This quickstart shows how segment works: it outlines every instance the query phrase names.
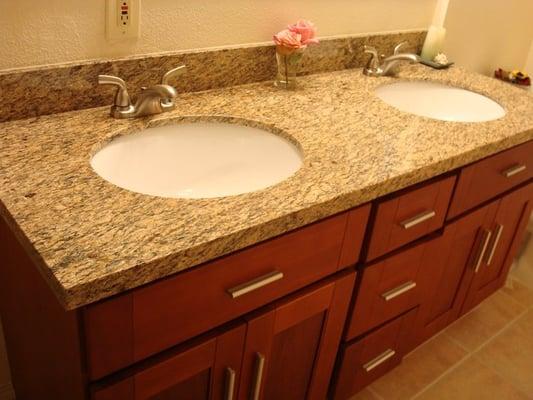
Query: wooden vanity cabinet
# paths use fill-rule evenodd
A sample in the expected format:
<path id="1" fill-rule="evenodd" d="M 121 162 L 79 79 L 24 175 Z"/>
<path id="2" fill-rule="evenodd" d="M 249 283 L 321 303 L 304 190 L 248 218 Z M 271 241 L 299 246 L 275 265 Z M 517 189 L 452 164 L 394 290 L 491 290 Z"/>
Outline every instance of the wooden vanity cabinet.
<path id="1" fill-rule="evenodd" d="M 370 207 L 366 205 L 304 227 L 181 273 L 110 299 L 84 308 L 83 315 L 89 379 L 95 381 L 248 313 L 329 276 L 357 262 Z"/>
<path id="2" fill-rule="evenodd" d="M 92 400 L 110 400 L 115 399 L 134 400 L 165 400 L 176 399 L 199 400 L 270 399 L 274 400 L 315 399 L 325 399 L 355 279 L 355 272 L 347 271 L 288 297 L 254 313 L 237 326 L 215 336 L 150 362 L 150 366 L 142 367 L 113 383 L 96 385 L 92 389 Z"/>
<path id="3" fill-rule="evenodd" d="M 473 276 L 474 263 L 479 259 L 482 237 L 481 233 L 489 229 L 497 207 L 496 201 L 462 218 L 446 227 L 442 236 L 435 240 L 432 244 L 431 256 L 425 261 L 425 273 L 419 275 L 419 286 L 421 300 L 413 334 L 412 348 L 432 336 L 447 326 L 458 317 Z"/>
<path id="4" fill-rule="evenodd" d="M 420 281 L 421 301 L 413 336 L 413 347 L 429 338 L 478 304 L 504 284 L 508 271 L 521 240 L 530 215 L 533 198 L 533 182 L 464 216 L 447 226 L 442 236 L 434 242 L 433 256 L 427 267 L 427 273 L 421 275 Z"/>
<path id="5" fill-rule="evenodd" d="M 521 243 L 530 218 L 533 202 L 533 182 L 503 197 L 498 203 L 496 214 L 490 226 L 490 237 L 479 268 L 473 279 L 463 306 L 461 312 L 463 314 L 470 310 L 491 294 L 504 285 L 507 275 Z"/>

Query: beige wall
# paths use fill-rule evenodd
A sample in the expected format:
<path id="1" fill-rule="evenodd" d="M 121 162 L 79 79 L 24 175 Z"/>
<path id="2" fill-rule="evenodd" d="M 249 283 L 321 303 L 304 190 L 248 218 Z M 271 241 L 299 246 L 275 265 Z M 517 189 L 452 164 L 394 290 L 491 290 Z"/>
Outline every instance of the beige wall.
<path id="1" fill-rule="evenodd" d="M 531 18 L 533 14 L 533 0 L 451 0 L 445 24 L 447 31 L 445 50 L 453 60 L 469 69 L 491 76 L 496 68 L 500 67 L 507 69 L 519 69 L 525 67 L 533 34 L 533 22 Z"/>
<path id="2" fill-rule="evenodd" d="M 199 0 L 187 1 L 165 0 L 141 0 L 141 36 L 137 39 L 112 43 L 105 40 L 105 0 L 0 0 L 0 69 L 81 60 L 216 46 L 270 41 L 273 34 L 290 22 L 303 17 L 316 22 L 321 36 L 391 30 L 401 30 L 426 28 L 430 20 L 436 0 L 279 0 Z"/>
<path id="3" fill-rule="evenodd" d="M 525 64 L 524 68 L 527 73 L 531 76 L 533 76 L 533 38 L 530 45 L 528 58 Z"/>

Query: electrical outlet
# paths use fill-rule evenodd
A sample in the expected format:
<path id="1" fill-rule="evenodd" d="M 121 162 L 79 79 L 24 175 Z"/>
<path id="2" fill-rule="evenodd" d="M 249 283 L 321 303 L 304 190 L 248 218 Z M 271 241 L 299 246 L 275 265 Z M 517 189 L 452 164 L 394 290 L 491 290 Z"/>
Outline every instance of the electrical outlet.
<path id="1" fill-rule="evenodd" d="M 106 38 L 112 40 L 130 38 L 136 38 L 139 36 L 140 16 L 140 4 L 141 0 L 106 0 Z"/>

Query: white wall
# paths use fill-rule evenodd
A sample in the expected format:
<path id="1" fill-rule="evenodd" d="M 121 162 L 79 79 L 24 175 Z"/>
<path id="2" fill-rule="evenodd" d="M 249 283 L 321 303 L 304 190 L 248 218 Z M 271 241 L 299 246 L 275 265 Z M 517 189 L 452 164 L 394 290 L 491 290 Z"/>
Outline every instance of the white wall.
<path id="1" fill-rule="evenodd" d="M 427 28 L 436 0 L 201 0 L 141 0 L 141 38 L 109 44 L 105 38 L 105 0 L 0 0 L 0 69 L 79 60 L 103 58 L 168 51 L 270 41 L 273 34 L 299 18 L 311 19 L 317 25 L 321 36 L 370 32 Z"/>
<path id="2" fill-rule="evenodd" d="M 445 24 L 447 31 L 445 50 L 453 61 L 470 69 L 488 75 L 493 75 L 494 70 L 500 67 L 508 70 L 519 69 L 525 67 L 533 35 L 533 22 L 531 18 L 533 14 L 533 0 L 451 0 Z"/>

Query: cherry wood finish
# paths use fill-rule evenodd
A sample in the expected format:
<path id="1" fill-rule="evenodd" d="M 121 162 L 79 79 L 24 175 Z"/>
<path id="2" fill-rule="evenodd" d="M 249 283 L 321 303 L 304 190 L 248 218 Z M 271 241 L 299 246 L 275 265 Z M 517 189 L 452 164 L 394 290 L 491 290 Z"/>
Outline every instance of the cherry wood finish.
<path id="1" fill-rule="evenodd" d="M 236 398 L 236 389 L 240 374 L 240 368 L 246 329 L 246 325 L 242 324 L 216 336 L 203 341 L 175 354 L 166 357 L 145 368 L 141 369 L 118 381 L 108 385 L 96 386 L 92 393 L 92 400 L 122 399 L 127 400 L 201 399 L 210 400 L 228 400 L 229 368 L 234 372 L 235 389 L 233 398 Z"/>
<path id="2" fill-rule="evenodd" d="M 37 268 L 4 220 L 0 216 L 0 312 L 11 371 L 12 382 L 18 400 L 46 398 L 72 400 L 86 398 L 86 385 L 79 331 L 79 317 L 76 311 L 65 312 L 53 293 L 39 273 Z"/>
<path id="3" fill-rule="evenodd" d="M 253 393 L 258 393 L 257 399 L 271 400 L 322 399 L 326 397 L 330 379 L 355 279 L 355 272 L 344 272 L 340 276 L 314 286 L 271 306 L 266 310 L 248 318 L 248 327 L 242 367 L 242 379 L 238 398 L 245 399 L 254 398 Z M 264 366 L 260 378 L 258 366 L 261 359 L 264 359 Z"/>
<path id="4" fill-rule="evenodd" d="M 492 156 L 463 168 L 460 172 L 456 190 L 453 198 L 448 215 L 448 219 L 453 218 L 466 211 L 532 178 L 533 178 L 533 140 L 521 145 Z M 509 177 L 505 176 L 504 172 L 514 167 L 523 165 L 525 169 L 518 173 Z"/>
<path id="5" fill-rule="evenodd" d="M 347 221 L 339 263 L 339 269 L 356 264 L 359 260 L 362 246 L 363 244 L 370 212 L 371 210 L 371 204 L 365 205 L 349 211 Z"/>
<path id="6" fill-rule="evenodd" d="M 360 244 L 353 242 L 364 234 L 369 205 L 358 209 L 343 213 L 209 263 L 203 266 L 133 291 L 125 295 L 87 307 L 84 311 L 90 378 L 97 379 L 186 340 L 334 273 L 338 270 L 357 261 Z M 283 272 L 283 278 L 236 298 L 232 298 L 227 290 L 273 271 Z"/>
<path id="7" fill-rule="evenodd" d="M 473 212 L 447 226 L 442 237 L 431 242 L 428 249 L 429 256 L 425 262 L 425 273 L 420 275 L 421 305 L 420 305 L 413 337 L 413 346 L 417 345 L 435 334 L 454 321 L 458 317 L 474 275 L 474 269 L 482 244 L 482 231 L 490 228 L 499 203 L 496 201 Z"/>
<path id="8" fill-rule="evenodd" d="M 432 245 L 424 242 L 411 248 L 389 257 L 377 263 L 365 267 L 360 276 L 363 276 L 355 297 L 355 304 L 350 314 L 345 340 L 350 340 L 379 325 L 411 309 L 420 303 L 420 288 L 419 275 L 428 273 L 426 264 L 436 255 L 431 253 Z"/>
<path id="9" fill-rule="evenodd" d="M 463 314 L 472 309 L 491 294 L 504 285 L 510 267 L 523 238 L 531 213 L 533 198 L 533 182 L 503 197 L 499 203 L 497 212 L 491 227 L 492 237 L 480 267 L 471 284 L 461 312 Z M 501 233 L 498 239 L 498 232 L 501 226 Z"/>
<path id="10" fill-rule="evenodd" d="M 442 227 L 446 216 L 456 177 L 450 176 L 424 185 L 418 188 L 394 196 L 390 199 L 378 202 L 366 260 L 372 260 Z M 402 223 L 422 214 L 432 211 L 436 214 L 432 217 L 407 229 Z"/>
<path id="11" fill-rule="evenodd" d="M 360 340 L 344 346 L 340 356 L 339 368 L 333 388 L 333 399 L 338 400 L 344 400 L 349 398 L 366 386 L 398 365 L 408 349 L 409 337 L 417 310 L 413 309 L 369 334 Z M 376 361 L 378 357 L 386 355 L 388 351 L 391 355 L 380 363 Z M 376 365 L 373 369 L 369 365 L 374 359 Z M 395 352 L 392 356 L 391 350 Z"/>

